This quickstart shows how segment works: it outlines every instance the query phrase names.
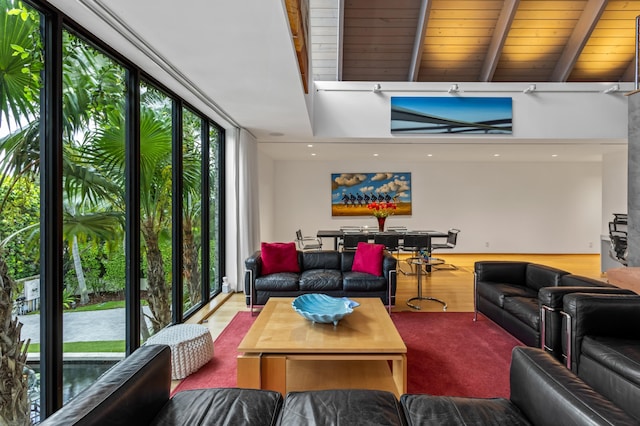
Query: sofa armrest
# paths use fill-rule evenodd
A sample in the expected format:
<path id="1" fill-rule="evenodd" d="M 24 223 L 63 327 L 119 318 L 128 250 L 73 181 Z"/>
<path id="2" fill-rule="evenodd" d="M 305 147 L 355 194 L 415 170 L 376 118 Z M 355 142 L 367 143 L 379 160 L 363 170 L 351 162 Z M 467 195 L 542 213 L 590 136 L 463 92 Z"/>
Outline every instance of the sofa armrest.
<path id="1" fill-rule="evenodd" d="M 563 309 L 563 301 L 565 296 L 572 293 L 583 293 L 606 294 L 623 294 L 634 295 L 634 291 L 608 286 L 599 287 L 567 286 L 560 286 L 556 287 L 546 287 L 539 289 L 538 298 L 540 306 L 552 311 L 559 311 Z"/>
<path id="2" fill-rule="evenodd" d="M 629 425 L 637 424 L 637 420 L 626 413 L 610 401 L 596 392 L 578 377 L 549 355 L 540 349 L 527 347 L 515 347 L 512 353 L 512 360 L 510 374 L 511 401 L 519 408 L 532 424 L 556 424 Z"/>
<path id="3" fill-rule="evenodd" d="M 389 253 L 385 251 L 383 257 L 383 261 L 382 265 L 383 271 L 383 276 L 388 280 L 391 272 L 392 271 L 396 271 L 397 266 L 397 260 L 394 256 Z M 395 272 L 393 274 L 393 279 L 392 294 L 396 295 L 395 294 Z"/>
<path id="4" fill-rule="evenodd" d="M 582 339 L 588 335 L 640 339 L 640 329 L 638 325 L 640 321 L 640 295 L 613 294 L 573 293 L 564 297 L 563 310 L 565 314 L 567 338 L 565 352 L 567 356 L 567 366 L 577 373 L 581 352 Z"/>
<path id="5" fill-rule="evenodd" d="M 474 268 L 474 272 L 476 281 L 490 283 L 494 282 L 499 283 L 507 283 L 524 286 L 526 281 L 526 269 L 530 262 L 512 261 L 480 261 L 475 263 Z"/>
<path id="6" fill-rule="evenodd" d="M 103 374 L 90 386 L 45 420 L 40 425 L 48 426 L 59 425 L 71 426 L 92 425 L 100 424 L 109 425 L 122 425 L 129 424 L 144 425 L 149 424 L 169 400 L 171 381 L 171 351 L 168 345 L 144 345 Z"/>
<path id="7" fill-rule="evenodd" d="M 246 304 L 248 306 L 252 304 L 251 302 L 255 293 L 255 279 L 260 276 L 262 267 L 261 251 L 258 250 L 245 260 L 245 266 L 244 289 Z"/>

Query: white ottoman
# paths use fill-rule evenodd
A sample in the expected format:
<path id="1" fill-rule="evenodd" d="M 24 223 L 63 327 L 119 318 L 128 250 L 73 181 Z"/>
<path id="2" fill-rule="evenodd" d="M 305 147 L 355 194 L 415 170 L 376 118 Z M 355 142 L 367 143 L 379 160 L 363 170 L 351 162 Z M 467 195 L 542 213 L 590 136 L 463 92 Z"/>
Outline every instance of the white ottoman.
<path id="1" fill-rule="evenodd" d="M 186 377 L 197 370 L 208 362 L 212 358 L 214 350 L 212 338 L 208 328 L 204 326 L 196 324 L 178 324 L 166 328 L 162 330 L 148 339 L 145 344 L 164 344 L 170 346 L 171 352 L 172 374 L 172 380 L 178 380 Z"/>

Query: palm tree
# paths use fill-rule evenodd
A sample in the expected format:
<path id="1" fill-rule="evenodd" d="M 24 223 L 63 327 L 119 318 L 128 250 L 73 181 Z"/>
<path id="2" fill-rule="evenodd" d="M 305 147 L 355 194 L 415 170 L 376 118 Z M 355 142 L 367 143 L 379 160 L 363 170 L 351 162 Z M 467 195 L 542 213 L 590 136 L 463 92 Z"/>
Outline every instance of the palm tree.
<path id="1" fill-rule="evenodd" d="M 148 285 L 147 299 L 152 315 L 150 319 L 154 334 L 171 322 L 170 287 L 167 283 L 166 274 L 161 248 L 161 242 L 171 224 L 171 122 L 167 120 L 162 111 L 144 106 L 141 111 L 140 148 L 140 164 L 141 186 L 140 194 L 141 218 L 141 231 L 144 244 L 147 268 L 146 275 Z M 96 138 L 89 148 L 85 149 L 85 158 L 107 176 L 111 176 L 115 179 L 124 177 L 125 151 L 124 144 L 123 117 L 118 117 L 116 122 L 102 129 L 98 129 Z M 124 193 L 121 193 L 122 201 L 124 206 Z"/>
<path id="2" fill-rule="evenodd" d="M 0 9 L 4 13 L 0 19 L 0 94 L 0 124 L 11 130 L 12 122 L 19 131 L 0 140 L 0 181 L 13 182 L 8 185 L 9 190 L 20 176 L 30 175 L 35 178 L 39 159 L 37 153 L 37 137 L 33 137 L 36 126 L 26 124 L 36 122 L 38 109 L 37 95 L 40 89 L 39 70 L 40 59 L 39 38 L 39 18 L 37 14 L 10 0 L 0 0 Z M 26 355 L 29 343 L 21 340 L 21 325 L 12 312 L 14 296 L 16 289 L 15 283 L 8 273 L 8 268 L 0 246 L 0 423 L 8 425 L 31 425 L 29 400 L 27 393 L 28 385 L 23 376 L 23 369 L 26 364 Z M 7 197 L 0 203 L 0 214 Z"/>

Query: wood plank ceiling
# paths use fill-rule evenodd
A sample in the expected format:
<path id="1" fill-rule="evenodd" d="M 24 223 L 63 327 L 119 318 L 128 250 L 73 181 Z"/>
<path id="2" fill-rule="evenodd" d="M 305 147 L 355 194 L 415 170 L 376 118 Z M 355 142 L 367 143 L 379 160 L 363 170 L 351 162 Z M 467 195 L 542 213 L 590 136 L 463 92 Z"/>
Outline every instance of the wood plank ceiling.
<path id="1" fill-rule="evenodd" d="M 338 72 L 338 79 L 345 81 L 494 82 L 602 82 L 635 81 L 635 36 L 636 18 L 640 13 L 640 1 L 572 0 L 557 1 L 549 0 L 344 0 L 341 68 Z"/>

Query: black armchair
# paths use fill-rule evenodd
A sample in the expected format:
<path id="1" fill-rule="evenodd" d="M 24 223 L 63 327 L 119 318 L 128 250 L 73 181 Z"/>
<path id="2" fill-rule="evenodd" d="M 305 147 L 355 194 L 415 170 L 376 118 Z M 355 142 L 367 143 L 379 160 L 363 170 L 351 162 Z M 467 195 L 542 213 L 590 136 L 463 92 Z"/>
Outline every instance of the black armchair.
<path id="1" fill-rule="evenodd" d="M 577 374 L 596 391 L 610 399 L 620 407 L 640 420 L 640 340 L 640 295 L 622 295 L 575 293 L 564 297 L 564 314 L 567 334 L 565 351 L 567 356 L 568 367 Z"/>

